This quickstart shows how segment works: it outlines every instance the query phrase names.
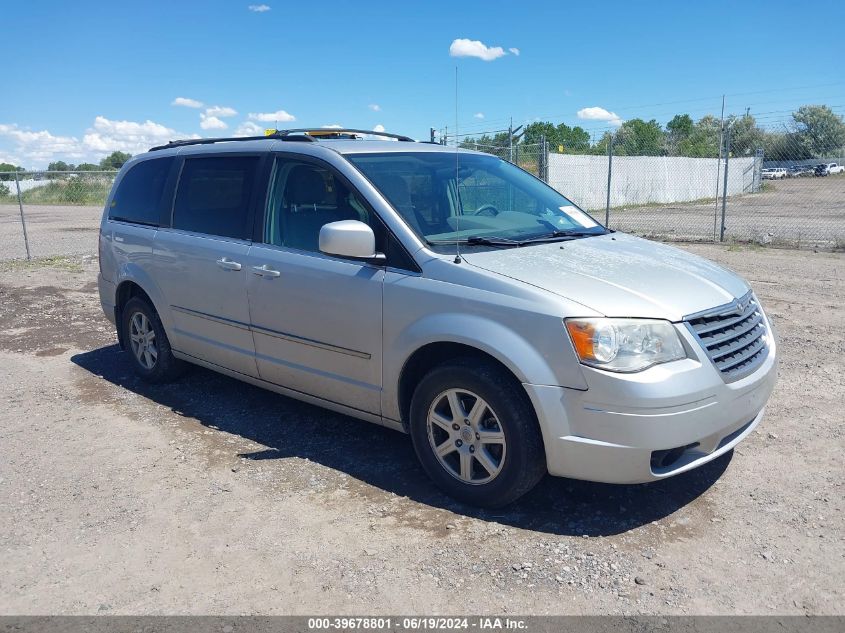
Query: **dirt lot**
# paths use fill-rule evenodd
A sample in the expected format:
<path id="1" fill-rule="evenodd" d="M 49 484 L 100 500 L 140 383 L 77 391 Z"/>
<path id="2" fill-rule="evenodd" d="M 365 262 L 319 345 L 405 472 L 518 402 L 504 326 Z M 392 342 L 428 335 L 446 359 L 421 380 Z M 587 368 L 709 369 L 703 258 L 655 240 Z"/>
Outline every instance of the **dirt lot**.
<path id="1" fill-rule="evenodd" d="M 802 248 L 817 247 L 842 249 L 845 245 L 845 174 L 821 178 L 815 177 L 793 178 L 775 181 L 764 181 L 763 192 L 732 197 L 727 200 L 725 237 L 729 241 L 750 242 Z M 610 224 L 614 229 L 662 239 L 683 240 L 713 240 L 714 234 L 718 237 L 718 222 L 721 218 L 721 204 L 710 201 L 702 204 L 680 204 L 612 210 Z M 596 217 L 604 220 L 603 210 L 596 213 Z"/>
<path id="2" fill-rule="evenodd" d="M 843 533 L 843 408 L 845 361 L 845 256 L 838 254 L 693 246 L 688 248 L 736 269 L 752 282 L 780 333 L 781 378 L 762 426 L 733 453 L 695 472 L 652 485 L 612 486 L 548 478 L 523 501 L 500 512 L 480 512 L 455 504 L 434 490 L 415 462 L 408 439 L 401 434 L 308 406 L 197 368 L 177 384 L 151 388 L 134 379 L 96 300 L 96 261 L 91 257 L 32 264 L 0 263 L 0 429 L 4 447 L 0 470 L 0 614 L 322 613 L 763 613 L 796 614 L 845 613 L 845 537 Z"/>

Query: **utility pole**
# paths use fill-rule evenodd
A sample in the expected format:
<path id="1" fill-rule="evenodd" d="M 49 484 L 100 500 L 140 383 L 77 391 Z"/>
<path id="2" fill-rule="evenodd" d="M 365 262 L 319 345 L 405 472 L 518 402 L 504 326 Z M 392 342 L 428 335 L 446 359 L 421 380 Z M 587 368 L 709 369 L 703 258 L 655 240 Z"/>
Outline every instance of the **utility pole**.
<path id="1" fill-rule="evenodd" d="M 430 142 L 433 143 L 435 142 L 435 130 L 432 126 L 432 128 L 430 128 Z"/>

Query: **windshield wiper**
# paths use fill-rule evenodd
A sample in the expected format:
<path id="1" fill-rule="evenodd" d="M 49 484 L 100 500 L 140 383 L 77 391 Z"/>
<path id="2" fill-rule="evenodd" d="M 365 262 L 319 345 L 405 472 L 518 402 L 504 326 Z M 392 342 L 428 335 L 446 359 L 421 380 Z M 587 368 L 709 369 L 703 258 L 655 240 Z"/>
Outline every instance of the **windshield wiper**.
<path id="1" fill-rule="evenodd" d="M 517 246 L 522 245 L 520 241 L 510 239 L 506 238 L 490 237 L 473 236 L 466 239 L 464 243 L 468 245 L 478 245 L 501 246 Z"/>
<path id="2" fill-rule="evenodd" d="M 526 244 L 548 242 L 561 241 L 605 234 L 591 231 L 581 230 L 556 230 L 551 232 L 533 237 L 521 240 L 519 244 Z"/>
<path id="3" fill-rule="evenodd" d="M 506 238 L 492 237 L 473 236 L 462 240 L 445 240 L 429 241 L 429 244 L 437 245 L 456 244 L 463 244 L 471 246 L 504 246 L 513 247 L 520 246 L 522 242 Z"/>

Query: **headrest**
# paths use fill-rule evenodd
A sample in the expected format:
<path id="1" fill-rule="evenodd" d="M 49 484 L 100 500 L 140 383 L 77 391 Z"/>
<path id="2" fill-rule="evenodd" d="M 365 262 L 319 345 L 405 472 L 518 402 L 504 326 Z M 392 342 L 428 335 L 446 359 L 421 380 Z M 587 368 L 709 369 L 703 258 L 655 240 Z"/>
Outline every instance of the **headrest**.
<path id="1" fill-rule="evenodd" d="M 306 165 L 297 165 L 290 170 L 288 177 L 285 197 L 289 205 L 311 205 L 323 203 L 327 194 L 325 181 L 319 172 L 313 167 Z"/>

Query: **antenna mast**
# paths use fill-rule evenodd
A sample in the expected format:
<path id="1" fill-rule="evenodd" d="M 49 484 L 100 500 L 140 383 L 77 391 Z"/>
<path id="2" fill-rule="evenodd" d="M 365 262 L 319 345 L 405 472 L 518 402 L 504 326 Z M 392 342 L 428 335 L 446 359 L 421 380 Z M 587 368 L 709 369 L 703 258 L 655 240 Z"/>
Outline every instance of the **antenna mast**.
<path id="1" fill-rule="evenodd" d="M 455 183 L 456 205 L 456 255 L 453 263 L 458 264 L 462 262 L 460 251 L 460 217 L 462 210 L 459 187 L 459 148 L 458 125 L 458 67 L 456 64 L 455 69 L 455 152 L 456 178 Z"/>

